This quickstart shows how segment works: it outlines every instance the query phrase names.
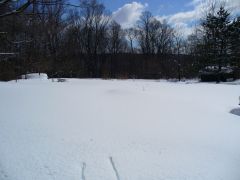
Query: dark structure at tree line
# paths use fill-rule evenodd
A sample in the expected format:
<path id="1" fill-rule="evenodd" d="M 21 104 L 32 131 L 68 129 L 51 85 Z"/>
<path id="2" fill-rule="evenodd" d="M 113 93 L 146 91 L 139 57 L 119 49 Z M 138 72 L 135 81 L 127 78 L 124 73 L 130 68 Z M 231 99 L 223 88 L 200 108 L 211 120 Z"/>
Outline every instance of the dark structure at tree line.
<path id="1" fill-rule="evenodd" d="M 16 3 L 8 0 L 0 0 L 0 80 L 7 80 L 14 79 L 19 75 L 32 72 L 47 72 L 50 77 L 69 77 L 118 78 L 145 78 L 149 79 L 168 78 L 190 78 L 197 77 L 200 70 L 214 68 L 210 71 L 206 72 L 202 71 L 202 75 L 208 80 L 212 79 L 227 80 L 219 78 L 223 76 L 228 78 L 227 72 L 223 71 L 227 68 L 233 70 L 230 78 L 239 78 L 240 58 L 240 17 L 232 18 L 229 12 L 225 10 L 223 6 L 207 10 L 207 14 L 201 21 L 199 26 L 191 36 L 185 37 L 178 32 L 165 21 L 161 22 L 154 18 L 150 12 L 143 12 L 138 22 L 133 28 L 123 29 L 118 23 L 111 19 L 110 13 L 106 11 L 104 5 L 95 0 L 80 0 L 80 5 L 72 5 L 62 0 L 29 0 L 25 2 Z"/>

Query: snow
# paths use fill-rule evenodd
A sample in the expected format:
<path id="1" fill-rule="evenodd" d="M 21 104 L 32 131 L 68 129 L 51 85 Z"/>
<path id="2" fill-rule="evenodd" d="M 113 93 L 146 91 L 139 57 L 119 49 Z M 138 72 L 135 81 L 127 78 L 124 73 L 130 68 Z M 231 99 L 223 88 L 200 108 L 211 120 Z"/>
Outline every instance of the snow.
<path id="1" fill-rule="evenodd" d="M 141 80 L 86 80 L 70 79 L 63 83 L 59 83 L 40 79 L 21 80 L 17 82 L 0 82 L 0 180 L 7 180 L 151 180 L 240 180 L 240 117 L 229 112 L 233 109 L 238 107 L 239 85 L 200 83 L 176 83 Z"/>
<path id="2" fill-rule="evenodd" d="M 36 79 L 43 80 L 47 80 L 48 78 L 47 74 L 43 73 L 32 73 L 30 74 L 22 75 L 22 79 Z"/>

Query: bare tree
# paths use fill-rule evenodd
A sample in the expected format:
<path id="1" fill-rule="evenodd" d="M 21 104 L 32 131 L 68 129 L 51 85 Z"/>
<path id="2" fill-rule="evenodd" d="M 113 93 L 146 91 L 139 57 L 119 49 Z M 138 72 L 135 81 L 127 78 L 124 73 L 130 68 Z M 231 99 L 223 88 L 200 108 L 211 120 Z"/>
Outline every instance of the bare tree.
<path id="1" fill-rule="evenodd" d="M 141 16 L 139 21 L 138 22 L 138 29 L 139 31 L 138 40 L 143 54 L 149 54 L 151 53 L 150 40 L 150 25 L 153 18 L 152 14 L 148 11 L 144 11 Z"/>
<path id="2" fill-rule="evenodd" d="M 133 45 L 135 38 L 136 40 L 137 34 L 137 30 L 134 28 L 129 28 L 125 30 L 128 41 L 129 39 L 131 52 L 133 54 L 134 53 L 134 49 Z"/>
<path id="3" fill-rule="evenodd" d="M 171 52 L 172 47 L 171 47 L 173 43 L 174 31 L 174 29 L 168 24 L 166 20 L 162 20 L 164 21 L 160 24 L 159 33 L 159 34 L 157 38 L 157 53 L 160 54 L 170 54 Z"/>
<path id="4" fill-rule="evenodd" d="M 181 70 L 182 72 L 181 67 L 182 69 L 181 65 L 182 66 L 180 55 L 185 53 L 184 50 L 185 50 L 184 47 L 185 41 L 182 33 L 178 30 L 178 31 L 176 30 L 174 37 L 174 51 L 177 56 L 177 59 L 175 61 L 177 65 L 177 68 L 178 80 L 181 81 Z"/>
<path id="5" fill-rule="evenodd" d="M 125 34 L 123 30 L 122 30 L 120 25 L 116 22 L 115 21 L 111 22 L 111 23 L 109 27 L 109 41 L 108 45 L 109 53 L 114 54 L 121 53 L 119 52 L 124 52 L 125 48 L 125 42 L 126 42 L 125 38 Z"/>
<path id="6" fill-rule="evenodd" d="M 94 62 L 97 58 L 97 55 L 101 53 L 105 53 L 107 45 L 106 38 L 107 31 L 107 27 L 109 22 L 109 17 L 106 12 L 105 9 L 104 5 L 100 3 L 96 0 L 81 0 L 80 4 L 83 29 L 84 37 L 83 44 L 84 42 L 84 49 L 88 56 L 88 63 L 89 73 L 94 76 L 97 76 L 97 72 L 99 67 L 99 63 L 97 60 L 97 64 L 94 64 Z"/>

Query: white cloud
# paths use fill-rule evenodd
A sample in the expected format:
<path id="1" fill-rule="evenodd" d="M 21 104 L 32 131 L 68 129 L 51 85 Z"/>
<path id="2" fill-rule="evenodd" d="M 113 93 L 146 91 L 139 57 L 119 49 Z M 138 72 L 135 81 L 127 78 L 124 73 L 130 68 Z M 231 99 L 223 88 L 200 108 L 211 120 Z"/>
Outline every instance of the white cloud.
<path id="1" fill-rule="evenodd" d="M 180 12 L 169 16 L 168 19 L 170 23 L 179 23 L 188 22 L 195 21 L 199 16 L 197 11 L 190 11 L 186 12 Z"/>
<path id="2" fill-rule="evenodd" d="M 144 4 L 137 2 L 131 2 L 133 3 L 126 4 L 114 12 L 113 11 L 112 17 L 115 21 L 122 25 L 123 28 L 127 28 L 132 26 L 138 21 L 140 16 L 141 16 L 141 13 L 145 10 L 148 5 L 149 4 Z"/>
<path id="3" fill-rule="evenodd" d="M 182 32 L 184 32 L 185 35 L 189 35 L 193 31 L 194 27 L 192 27 L 193 22 L 196 22 L 201 19 L 202 15 L 204 15 L 204 12 L 208 9 L 210 4 L 212 0 L 193 0 L 189 3 L 185 5 L 194 7 L 193 8 L 193 10 L 186 11 L 182 12 L 177 12 L 177 13 L 166 16 L 157 16 L 157 20 L 158 18 L 160 20 L 165 19 L 171 24 L 175 27 L 181 26 L 183 28 L 180 28 Z M 240 0 L 224 0 L 220 1 L 222 2 L 226 5 L 226 8 L 235 14 L 236 14 L 240 13 Z M 221 2 L 218 0 L 214 0 L 218 3 L 220 3 Z"/>
<path id="4" fill-rule="evenodd" d="M 200 19 L 204 13 L 204 11 L 208 9 L 211 0 L 192 0 L 191 2 L 186 5 L 189 6 L 193 6 L 193 10 L 192 10 L 181 12 L 176 13 L 168 16 L 170 23 L 189 23 L 194 22 Z"/>
<path id="5" fill-rule="evenodd" d="M 190 35 L 194 32 L 194 28 L 196 27 L 190 26 L 186 23 L 177 23 L 172 26 L 177 30 L 177 32 L 181 34 L 185 37 L 186 37 Z"/>
<path id="6" fill-rule="evenodd" d="M 226 4 L 228 8 L 229 9 L 233 11 L 233 13 L 240 13 L 240 0 L 225 0 L 227 1 Z"/>

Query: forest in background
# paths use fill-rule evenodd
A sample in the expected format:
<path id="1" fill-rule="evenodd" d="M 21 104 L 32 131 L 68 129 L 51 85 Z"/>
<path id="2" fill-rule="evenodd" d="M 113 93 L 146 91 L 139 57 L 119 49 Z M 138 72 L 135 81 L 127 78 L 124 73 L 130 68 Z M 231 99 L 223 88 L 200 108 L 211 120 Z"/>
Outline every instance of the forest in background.
<path id="1" fill-rule="evenodd" d="M 240 16 L 233 16 L 230 11 L 225 8 L 223 3 L 210 2 L 208 9 L 203 9 L 202 19 L 200 20 L 193 33 L 187 37 L 184 35 L 165 20 L 158 21 L 149 11 L 143 12 L 139 20 L 132 28 L 124 29 L 117 22 L 112 19 L 111 14 L 102 3 L 96 0 L 80 0 L 78 4 L 71 4 L 63 0 L 34 0 L 20 1 L 0 0 L 0 80 L 9 80 L 18 78 L 20 75 L 35 72 L 45 72 L 50 77 L 103 78 L 141 78 L 145 79 L 176 78 L 180 80 L 183 78 L 197 78 L 202 69 L 210 69 L 218 74 L 225 73 L 229 68 L 233 70 L 234 78 L 239 78 L 240 58 Z"/>

